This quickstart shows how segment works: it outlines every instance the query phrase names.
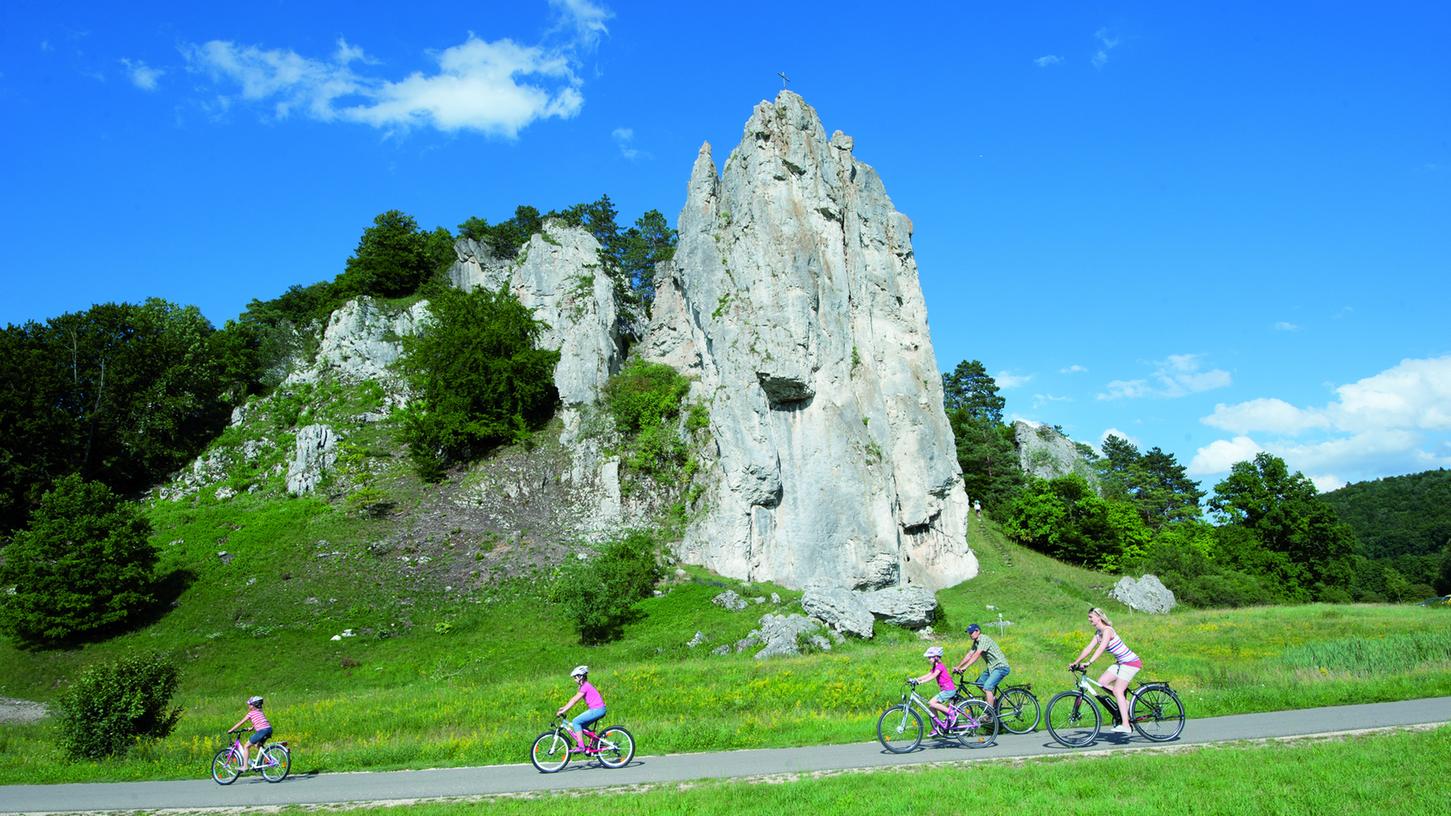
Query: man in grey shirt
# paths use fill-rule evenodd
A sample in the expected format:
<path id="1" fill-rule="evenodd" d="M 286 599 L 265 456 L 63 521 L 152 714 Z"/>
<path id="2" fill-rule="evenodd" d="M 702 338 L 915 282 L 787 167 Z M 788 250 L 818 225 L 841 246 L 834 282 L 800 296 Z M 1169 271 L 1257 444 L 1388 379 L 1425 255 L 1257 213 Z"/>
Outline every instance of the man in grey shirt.
<path id="1" fill-rule="evenodd" d="M 1002 649 L 991 637 L 984 634 L 976 622 L 967 627 L 966 632 L 973 640 L 973 647 L 953 670 L 960 672 L 982 657 L 984 670 L 976 682 L 983 688 L 986 703 L 990 706 L 995 705 L 995 690 L 999 684 L 1011 671 Z"/>

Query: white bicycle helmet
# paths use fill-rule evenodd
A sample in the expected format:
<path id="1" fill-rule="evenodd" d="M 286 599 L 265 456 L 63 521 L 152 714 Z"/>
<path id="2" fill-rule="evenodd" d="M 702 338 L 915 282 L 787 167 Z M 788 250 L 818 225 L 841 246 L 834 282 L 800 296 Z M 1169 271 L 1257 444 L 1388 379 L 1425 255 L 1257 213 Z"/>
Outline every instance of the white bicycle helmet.
<path id="1" fill-rule="evenodd" d="M 924 652 L 923 657 L 928 659 L 941 658 L 944 653 L 943 648 L 939 646 L 931 646 Z"/>
<path id="2" fill-rule="evenodd" d="M 260 708 L 263 706 L 264 700 L 263 696 L 256 696 L 254 695 L 247 700 L 247 704 L 253 706 Z"/>
<path id="3" fill-rule="evenodd" d="M 578 677 L 587 676 L 589 672 L 589 667 L 586 665 L 577 665 L 572 671 L 570 677 Z"/>

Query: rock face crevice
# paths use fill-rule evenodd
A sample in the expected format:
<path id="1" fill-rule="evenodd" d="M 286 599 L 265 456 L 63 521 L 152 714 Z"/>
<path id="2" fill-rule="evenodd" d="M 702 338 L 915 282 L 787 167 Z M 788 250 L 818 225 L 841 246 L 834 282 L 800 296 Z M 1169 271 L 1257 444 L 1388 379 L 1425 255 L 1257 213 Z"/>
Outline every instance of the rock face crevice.
<path id="1" fill-rule="evenodd" d="M 909 583 L 941 588 L 976 575 L 976 560 L 965 544 L 966 502 L 941 397 L 941 386 L 911 244 L 912 223 L 893 207 L 876 172 L 853 157 L 853 141 L 839 132 L 828 139 L 814 110 L 794 93 L 784 92 L 774 102 L 758 104 L 719 176 L 708 143 L 696 158 L 679 224 L 680 241 L 673 262 L 658 271 L 656 303 L 642 350 L 647 359 L 668 363 L 697 378 L 696 395 L 709 404 L 712 437 L 705 511 L 688 529 L 681 556 L 731 576 L 800 586 L 821 577 L 853 589 Z"/>

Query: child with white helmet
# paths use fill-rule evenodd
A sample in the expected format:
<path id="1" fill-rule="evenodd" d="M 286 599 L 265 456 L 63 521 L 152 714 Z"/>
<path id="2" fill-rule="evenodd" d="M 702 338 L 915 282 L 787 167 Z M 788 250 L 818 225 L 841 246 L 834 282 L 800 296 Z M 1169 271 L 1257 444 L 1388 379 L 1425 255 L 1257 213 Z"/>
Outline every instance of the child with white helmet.
<path id="1" fill-rule="evenodd" d="M 956 713 L 949 704 L 956 695 L 956 687 L 949 669 L 942 661 L 943 649 L 939 646 L 931 646 L 924 652 L 923 657 L 930 661 L 931 667 L 927 673 L 910 681 L 914 684 L 921 684 L 936 678 L 940 691 L 928 701 L 929 707 L 942 714 L 951 727 L 956 722 Z"/>
<path id="2" fill-rule="evenodd" d="M 260 696 L 252 696 L 247 701 L 248 710 L 241 720 L 228 731 L 229 734 L 241 729 L 243 725 L 250 724 L 254 732 L 243 747 L 244 753 L 244 759 L 247 763 L 247 767 L 255 767 L 262 757 L 262 750 L 264 742 L 273 734 L 273 728 L 262 710 L 264 703 L 264 698 Z M 257 760 L 250 759 L 250 746 L 257 746 Z"/>
<path id="3" fill-rule="evenodd" d="M 558 716 L 562 716 L 577 703 L 582 700 L 586 703 L 586 710 L 571 721 L 571 730 L 578 744 L 576 751 L 584 751 L 584 745 L 582 729 L 602 719 L 606 713 L 606 707 L 601 695 L 588 680 L 589 666 L 580 664 L 572 670 L 571 677 L 576 680 L 579 687 L 578 692 L 556 712 Z"/>

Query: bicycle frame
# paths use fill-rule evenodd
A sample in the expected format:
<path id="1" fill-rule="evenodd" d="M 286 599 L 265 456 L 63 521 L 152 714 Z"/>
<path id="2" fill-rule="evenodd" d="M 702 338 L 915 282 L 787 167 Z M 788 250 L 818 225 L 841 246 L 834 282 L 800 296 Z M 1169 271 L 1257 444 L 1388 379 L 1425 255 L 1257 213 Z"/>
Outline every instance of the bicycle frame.
<path id="1" fill-rule="evenodd" d="M 909 684 L 901 699 L 902 703 L 912 705 L 921 711 L 933 725 L 935 729 L 947 729 L 950 721 L 936 717 L 937 712 L 932 708 L 924 698 L 917 694 L 915 685 Z"/>
<path id="2" fill-rule="evenodd" d="M 586 755 L 597 755 L 603 751 L 618 747 L 609 741 L 602 738 L 599 734 L 581 726 L 579 733 L 584 737 L 582 749 Z M 572 733 L 572 723 L 561 717 L 556 717 L 556 732 Z"/>

